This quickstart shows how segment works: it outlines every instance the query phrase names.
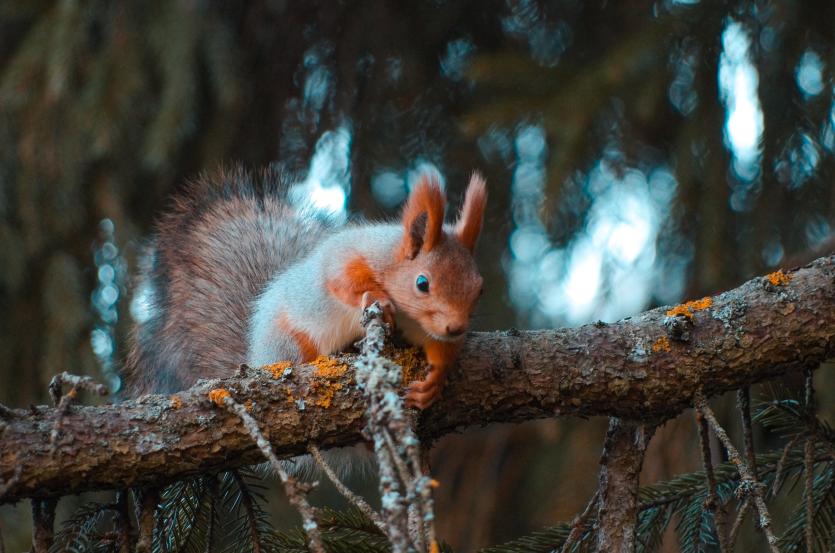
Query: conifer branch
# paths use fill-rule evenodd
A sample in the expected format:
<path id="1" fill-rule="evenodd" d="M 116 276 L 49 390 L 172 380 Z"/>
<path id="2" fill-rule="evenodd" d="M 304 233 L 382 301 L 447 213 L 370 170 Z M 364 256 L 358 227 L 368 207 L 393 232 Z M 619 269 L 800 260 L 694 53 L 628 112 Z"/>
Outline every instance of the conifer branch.
<path id="1" fill-rule="evenodd" d="M 495 422 L 516 422 L 557 415 L 618 416 L 633 420 L 661 421 L 690 406 L 697 389 L 709 396 L 812 367 L 835 356 L 835 255 L 774 279 L 761 277 L 697 305 L 654 309 L 620 322 L 546 331 L 470 333 L 439 403 L 421 414 L 417 434 L 426 443 L 464 427 Z M 334 376 L 323 376 L 317 364 L 294 366 L 290 378 L 279 378 L 269 371 L 255 368 L 223 380 L 203 381 L 173 396 L 148 396 L 111 406 L 68 406 L 55 448 L 49 447 L 50 432 L 57 415 L 56 408 L 40 407 L 15 411 L 0 427 L 0 502 L 98 490 L 163 485 L 206 470 L 226 470 L 260 461 L 261 453 L 231 413 L 209 408 L 205 399 L 211 389 L 224 388 L 251 405 L 277 456 L 286 457 L 305 453 L 310 442 L 323 449 L 361 441 L 366 406 L 350 369 L 357 357 L 345 354 L 326 361 L 345 370 Z M 401 351 L 408 373 L 421 371 L 421 359 Z M 675 333 L 671 320 L 688 329 L 686 333 Z"/>

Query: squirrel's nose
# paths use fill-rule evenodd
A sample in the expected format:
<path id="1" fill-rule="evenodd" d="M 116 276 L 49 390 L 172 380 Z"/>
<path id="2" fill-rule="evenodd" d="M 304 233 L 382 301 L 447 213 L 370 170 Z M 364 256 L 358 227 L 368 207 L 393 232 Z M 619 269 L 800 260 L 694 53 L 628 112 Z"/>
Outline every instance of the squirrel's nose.
<path id="1" fill-rule="evenodd" d="M 466 331 L 466 327 L 464 325 L 452 326 L 447 325 L 446 330 L 447 334 L 451 336 L 460 336 Z"/>

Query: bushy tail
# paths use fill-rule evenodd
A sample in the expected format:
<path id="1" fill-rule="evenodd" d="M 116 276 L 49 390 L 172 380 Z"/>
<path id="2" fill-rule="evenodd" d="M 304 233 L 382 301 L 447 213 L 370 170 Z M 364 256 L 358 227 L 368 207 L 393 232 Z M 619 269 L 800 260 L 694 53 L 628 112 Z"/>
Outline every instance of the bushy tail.
<path id="1" fill-rule="evenodd" d="M 228 376 L 246 358 L 247 332 L 253 301 L 273 276 L 313 249 L 327 229 L 326 224 L 291 207 L 287 201 L 287 179 L 278 171 L 270 169 L 254 174 L 236 168 L 202 175 L 174 198 L 171 210 L 160 219 L 142 264 L 131 309 L 134 322 L 125 369 L 125 395 L 133 397 L 146 393 L 172 392 L 190 386 L 198 379 Z"/>

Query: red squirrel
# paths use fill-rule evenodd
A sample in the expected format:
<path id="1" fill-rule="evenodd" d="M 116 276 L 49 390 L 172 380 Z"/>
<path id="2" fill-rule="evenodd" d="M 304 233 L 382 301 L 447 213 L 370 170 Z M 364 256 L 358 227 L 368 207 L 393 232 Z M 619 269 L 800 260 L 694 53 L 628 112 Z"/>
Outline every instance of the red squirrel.
<path id="1" fill-rule="evenodd" d="M 487 193 L 484 180 L 475 172 L 470 180 L 460 215 L 455 225 L 444 225 L 445 199 L 437 178 L 424 174 L 411 192 L 398 223 L 354 223 L 338 228 L 287 202 L 287 178 L 271 168 L 255 175 L 239 169 L 203 176 L 174 198 L 172 209 L 161 218 L 141 267 L 133 328 L 125 373 L 128 395 L 169 392 L 188 387 L 198 379 L 224 377 L 242 362 L 254 367 L 280 361 L 303 362 L 342 350 L 362 336 L 361 309 L 378 300 L 388 322 L 395 324 L 409 342 L 424 348 L 430 371 L 424 379 L 412 383 L 406 395 L 407 404 L 424 410 L 440 397 L 447 372 L 456 359 L 483 284 L 472 254 L 481 230 Z"/>

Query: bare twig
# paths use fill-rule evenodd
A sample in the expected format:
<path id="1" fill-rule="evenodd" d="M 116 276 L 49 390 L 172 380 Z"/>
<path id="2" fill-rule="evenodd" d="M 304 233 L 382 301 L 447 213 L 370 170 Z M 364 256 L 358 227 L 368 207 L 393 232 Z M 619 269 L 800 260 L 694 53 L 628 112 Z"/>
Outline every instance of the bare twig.
<path id="1" fill-rule="evenodd" d="M 814 530 L 813 526 L 814 514 L 813 488 L 814 480 L 814 459 L 815 447 L 813 437 L 808 436 L 804 445 L 804 476 L 805 524 L 805 533 L 806 551 L 811 553 L 814 549 Z M 813 435 L 816 434 L 818 423 L 815 416 L 813 372 L 807 368 L 805 372 L 805 413 L 807 421 Z"/>
<path id="2" fill-rule="evenodd" d="M 385 525 L 379 514 L 360 496 L 351 491 L 339 478 L 324 458 L 317 446 L 310 444 L 308 450 L 316 462 L 336 488 L 348 501 L 358 509 L 378 527 L 381 531 L 385 532 Z"/>
<path id="3" fill-rule="evenodd" d="M 264 436 L 257 423 L 247 411 L 245 407 L 233 399 L 228 391 L 224 389 L 215 389 L 210 392 L 209 397 L 216 405 L 221 406 L 238 416 L 247 432 L 255 442 L 283 483 L 288 499 L 296 508 L 302 516 L 303 527 L 310 541 L 310 547 L 314 553 L 324 553 L 324 546 L 313 508 L 306 499 L 306 495 L 313 486 L 298 481 L 287 473 L 284 467 L 275 454 L 269 442 Z"/>
<path id="4" fill-rule="evenodd" d="M 784 470 L 783 470 L 789 454 L 801 437 L 801 435 L 799 434 L 792 437 L 792 439 L 788 442 L 784 448 L 775 470 L 775 477 L 770 492 L 770 496 L 772 497 L 776 496 L 782 484 Z"/>
<path id="5" fill-rule="evenodd" d="M 747 514 L 750 509 L 751 505 L 750 499 L 746 497 L 742 501 L 741 505 L 738 511 L 730 532 L 729 541 L 731 547 L 735 547 L 737 537 Z"/>
<path id="6" fill-rule="evenodd" d="M 54 403 L 58 404 L 62 396 L 62 389 L 64 385 L 69 385 L 73 389 L 82 389 L 104 396 L 108 394 L 107 387 L 96 382 L 91 377 L 74 375 L 67 372 L 63 372 L 53 377 L 48 387 L 50 395 Z"/>
<path id="7" fill-rule="evenodd" d="M 51 450 L 54 455 L 64 418 L 68 413 L 71 405 L 76 398 L 79 389 L 84 389 L 98 394 L 102 396 L 109 394 L 106 386 L 97 383 L 90 377 L 73 375 L 67 372 L 63 372 L 54 376 L 50 382 L 48 389 L 53 402 L 57 407 L 55 420 L 50 435 L 50 440 Z M 64 395 L 62 395 L 64 384 L 70 385 L 71 389 Z"/>
<path id="8" fill-rule="evenodd" d="M 218 480 L 214 474 L 209 474 L 204 477 L 210 498 L 209 506 L 208 525 L 206 532 L 205 545 L 204 553 L 212 553 L 215 540 L 215 525 L 217 517 L 217 504 L 219 500 Z"/>
<path id="9" fill-rule="evenodd" d="M 364 433 L 372 440 L 379 467 L 383 530 L 391 543 L 394 553 L 404 553 L 411 550 L 424 551 L 437 548 L 434 527 L 434 514 L 431 493 L 433 482 L 423 471 L 419 442 L 413 430 L 413 423 L 398 392 L 402 384 L 402 368 L 382 355 L 386 331 L 381 306 L 376 302 L 364 310 L 362 323 L 366 330 L 366 337 L 359 343 L 361 352 L 355 363 L 356 378 L 366 403 L 366 426 Z"/>
<path id="10" fill-rule="evenodd" d="M 814 442 L 811 438 L 807 438 L 804 445 L 804 478 L 805 523 L 805 533 L 806 551 L 810 552 L 814 551 L 814 533 L 813 529 L 814 509 L 813 493 L 814 471 Z"/>
<path id="11" fill-rule="evenodd" d="M 741 415 L 743 434 L 743 440 L 746 456 L 746 460 L 755 478 L 758 478 L 758 471 L 756 461 L 753 439 L 753 431 L 750 406 L 750 387 L 745 387 L 737 390 L 737 397 L 738 405 Z"/>
<path id="12" fill-rule="evenodd" d="M 569 553 L 574 545 L 580 537 L 588 522 L 588 520 L 598 503 L 599 495 L 599 491 L 595 491 L 592 497 L 582 512 L 577 515 L 572 521 L 571 525 L 571 529 L 561 549 L 561 553 Z"/>
<path id="13" fill-rule="evenodd" d="M 136 545 L 136 553 L 150 553 L 152 549 L 154 528 L 155 524 L 155 513 L 159 500 L 159 490 L 156 488 L 146 488 L 138 491 L 135 495 L 137 503 L 138 537 Z"/>
<path id="14" fill-rule="evenodd" d="M 761 485 L 753 474 L 748 466 L 732 443 L 724 429 L 719 423 L 702 394 L 698 393 L 694 398 L 694 405 L 703 415 L 726 450 L 730 459 L 737 467 L 741 481 L 737 493 L 743 497 L 750 496 L 758 513 L 759 525 L 763 530 L 772 553 L 779 553 L 776 537 L 771 529 L 771 518 L 765 503 Z"/>
<path id="15" fill-rule="evenodd" d="M 721 552 L 728 553 L 731 549 L 728 543 L 724 518 L 725 512 L 717 493 L 717 487 L 711 455 L 709 431 L 707 422 L 701 412 L 696 410 L 696 418 L 700 440 L 702 459 L 706 477 L 708 494 L 703 507 L 708 511 L 710 511 L 713 516 Z"/>

